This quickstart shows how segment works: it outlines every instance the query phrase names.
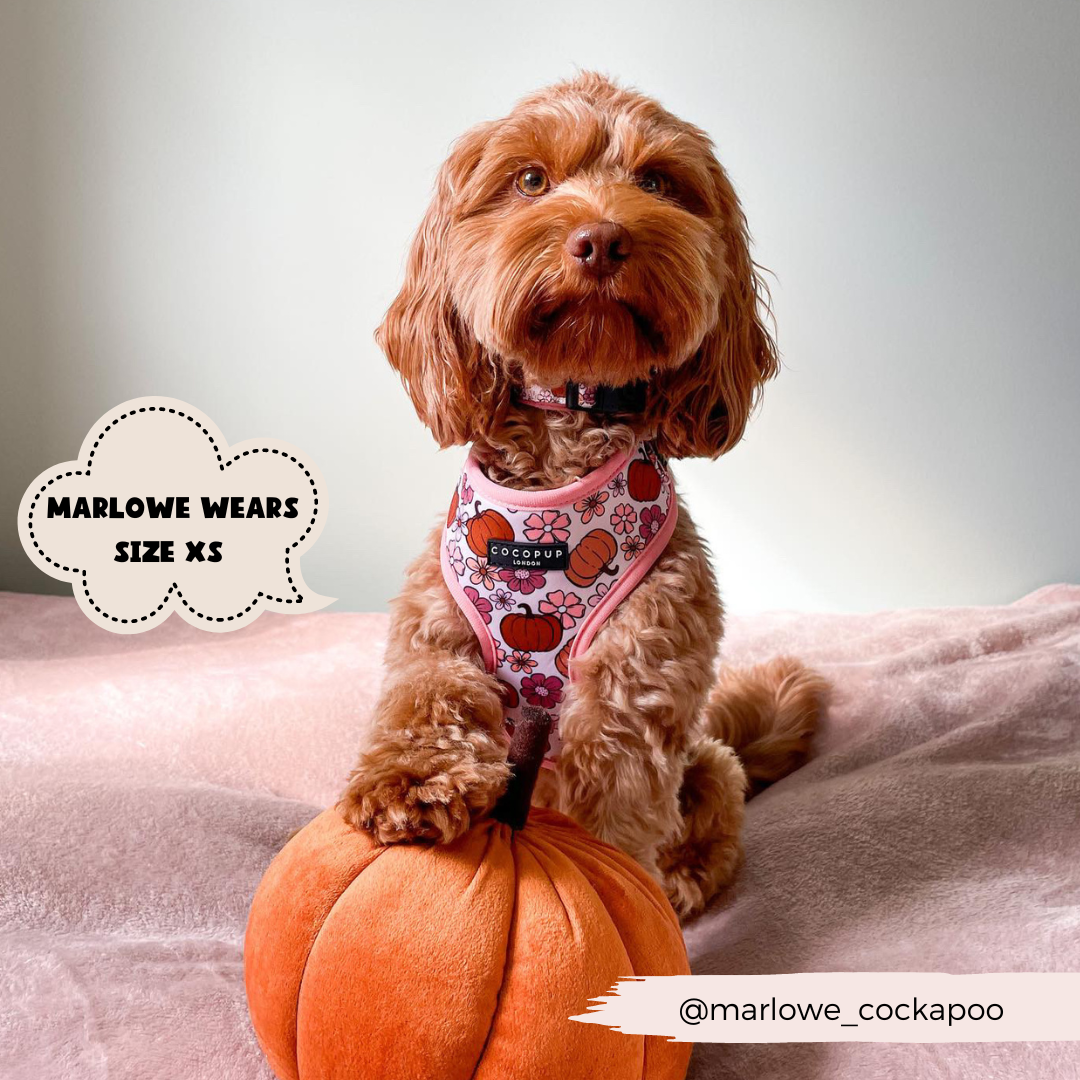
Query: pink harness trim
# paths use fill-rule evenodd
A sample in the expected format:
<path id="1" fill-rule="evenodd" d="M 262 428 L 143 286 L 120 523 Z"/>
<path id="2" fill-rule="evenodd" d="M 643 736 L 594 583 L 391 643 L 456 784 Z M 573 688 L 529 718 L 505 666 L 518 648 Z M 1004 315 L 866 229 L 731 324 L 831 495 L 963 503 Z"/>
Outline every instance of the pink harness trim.
<path id="1" fill-rule="evenodd" d="M 667 545 L 676 523 L 678 506 L 668 465 L 649 444 L 640 444 L 571 484 L 547 491 L 519 491 L 495 483 L 486 476 L 474 454 L 470 452 L 457 487 L 441 542 L 441 567 L 447 586 L 478 636 L 486 668 L 499 679 L 504 691 L 506 720 L 509 727 L 530 708 L 544 708 L 554 720 L 545 766 L 553 767 L 559 751 L 558 717 L 567 681 L 574 682 L 574 660 L 584 654 L 604 621 L 640 582 Z M 511 558 L 506 566 L 495 561 Z"/>

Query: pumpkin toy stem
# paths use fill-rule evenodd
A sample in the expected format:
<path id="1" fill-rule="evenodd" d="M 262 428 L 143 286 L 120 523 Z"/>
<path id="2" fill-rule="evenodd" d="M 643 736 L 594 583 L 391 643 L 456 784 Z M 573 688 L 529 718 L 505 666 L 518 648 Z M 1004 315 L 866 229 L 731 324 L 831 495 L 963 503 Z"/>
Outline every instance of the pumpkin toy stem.
<path id="1" fill-rule="evenodd" d="M 532 794 L 546 751 L 552 724 L 551 716 L 544 709 L 528 710 L 526 715 L 516 721 L 508 753 L 508 761 L 513 771 L 505 792 L 492 810 L 492 817 L 516 830 L 523 828 L 528 818 Z"/>

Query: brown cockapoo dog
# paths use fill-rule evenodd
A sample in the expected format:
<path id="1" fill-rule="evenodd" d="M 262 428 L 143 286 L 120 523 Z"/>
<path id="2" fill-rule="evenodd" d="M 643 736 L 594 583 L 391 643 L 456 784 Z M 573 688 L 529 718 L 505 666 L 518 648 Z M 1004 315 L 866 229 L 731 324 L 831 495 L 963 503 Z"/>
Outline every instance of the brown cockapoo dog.
<path id="1" fill-rule="evenodd" d="M 443 447 L 468 443 L 486 476 L 505 489 L 553 492 L 644 444 L 656 460 L 719 455 L 738 443 L 762 385 L 778 368 L 742 209 L 706 135 L 649 99 L 592 73 L 526 97 L 505 119 L 478 125 L 459 140 L 438 176 L 434 198 L 412 244 L 404 284 L 379 330 L 378 341 L 408 388 L 417 412 Z M 778 779 L 802 762 L 826 692 L 821 677 L 786 658 L 750 670 L 716 672 L 723 612 L 705 547 L 681 504 L 673 530 L 645 575 L 604 621 L 584 653 L 572 659 L 558 722 L 561 752 L 556 769 L 543 771 L 535 799 L 561 809 L 599 837 L 624 849 L 659 879 L 680 914 L 698 911 L 733 875 L 740 859 L 740 829 L 747 790 Z M 385 681 L 370 736 L 339 805 L 346 818 L 384 842 L 452 840 L 492 807 L 507 782 L 506 688 L 444 573 L 440 526 L 408 572 L 404 591 L 394 605 Z M 525 389 L 571 387 L 644 390 L 608 393 L 609 410 L 536 408 Z"/>

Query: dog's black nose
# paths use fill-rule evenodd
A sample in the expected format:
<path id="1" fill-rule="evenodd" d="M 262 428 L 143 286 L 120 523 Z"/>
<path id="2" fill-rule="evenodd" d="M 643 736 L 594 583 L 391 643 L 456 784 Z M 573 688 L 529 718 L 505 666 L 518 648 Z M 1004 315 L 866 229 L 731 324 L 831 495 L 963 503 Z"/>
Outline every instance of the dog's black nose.
<path id="1" fill-rule="evenodd" d="M 567 238 L 565 246 L 569 254 L 581 263 L 583 267 L 598 278 L 613 274 L 631 253 L 632 241 L 629 231 L 610 220 L 582 225 L 572 230 Z"/>

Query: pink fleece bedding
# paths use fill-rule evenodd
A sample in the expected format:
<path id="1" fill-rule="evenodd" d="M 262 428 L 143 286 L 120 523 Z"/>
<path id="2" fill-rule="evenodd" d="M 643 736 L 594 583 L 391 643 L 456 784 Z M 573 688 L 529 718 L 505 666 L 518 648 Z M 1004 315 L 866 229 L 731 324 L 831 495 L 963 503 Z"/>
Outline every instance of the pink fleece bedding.
<path id="1" fill-rule="evenodd" d="M 263 870 L 288 834 L 333 798 L 351 761 L 379 682 L 385 616 L 356 614 L 266 615 L 248 630 L 212 636 L 173 619 L 147 635 L 122 638 L 94 628 L 69 600 L 0 593 L 0 1077 L 7 1080 L 244 1080 L 269 1077 L 247 1023 L 241 976 L 241 940 L 249 898 Z M 836 682 L 836 697 L 814 761 L 750 803 L 746 828 L 747 866 L 734 892 L 686 930 L 695 971 L 725 973 L 822 970 L 1076 970 L 1080 961 L 1080 588 L 1055 585 L 1008 607 L 887 613 L 867 616 L 772 615 L 731 621 L 725 657 L 736 664 L 790 651 L 821 667 Z M 943 1077 L 1044 1079 L 1080 1076 L 1080 1043 L 1073 1044 L 700 1046 L 690 1072 L 696 1080 Z"/>

